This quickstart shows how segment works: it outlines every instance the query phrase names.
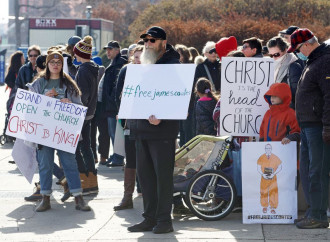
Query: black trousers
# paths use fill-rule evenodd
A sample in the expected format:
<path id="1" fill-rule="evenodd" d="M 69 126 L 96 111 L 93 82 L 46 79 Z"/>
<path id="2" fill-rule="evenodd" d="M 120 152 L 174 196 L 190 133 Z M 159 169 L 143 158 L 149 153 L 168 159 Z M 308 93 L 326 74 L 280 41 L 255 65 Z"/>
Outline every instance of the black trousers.
<path id="1" fill-rule="evenodd" d="M 78 145 L 76 151 L 76 158 L 79 172 L 88 174 L 88 172 L 92 172 L 96 174 L 95 164 L 93 152 L 91 146 L 91 120 L 85 120 L 82 129 L 81 134 L 82 140 L 78 142 Z"/>
<path id="2" fill-rule="evenodd" d="M 136 146 L 137 170 L 143 196 L 144 210 L 143 217 L 161 222 L 171 221 L 171 213 L 173 198 L 173 173 L 175 157 L 175 140 L 142 140 L 136 139 Z"/>
<path id="3" fill-rule="evenodd" d="M 107 159 L 109 156 L 110 142 L 110 138 L 108 130 L 108 124 L 107 117 L 101 109 L 102 104 L 99 101 L 97 104 L 95 115 L 93 119 L 92 118 L 91 131 L 91 144 L 95 160 L 97 158 L 96 147 L 96 138 L 97 134 L 96 129 L 98 128 L 99 133 L 98 140 L 98 153 L 100 154 L 101 158 Z"/>
<path id="4" fill-rule="evenodd" d="M 126 163 L 125 167 L 128 168 L 132 169 L 136 169 L 136 153 L 135 140 L 130 140 L 129 136 L 127 135 L 125 135 L 125 147 L 126 159 Z"/>

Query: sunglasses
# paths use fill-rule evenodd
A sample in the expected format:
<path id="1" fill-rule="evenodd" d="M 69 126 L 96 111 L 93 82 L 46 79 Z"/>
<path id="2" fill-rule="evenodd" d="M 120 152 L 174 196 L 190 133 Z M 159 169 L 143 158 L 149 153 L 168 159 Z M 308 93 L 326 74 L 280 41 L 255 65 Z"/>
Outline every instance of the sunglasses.
<path id="1" fill-rule="evenodd" d="M 303 44 L 302 44 L 296 49 L 296 53 L 299 53 L 300 52 L 300 48 L 301 48 Z"/>
<path id="2" fill-rule="evenodd" d="M 153 39 L 155 38 L 151 39 L 148 39 L 146 38 L 142 40 L 146 43 L 149 41 L 152 43 L 153 43 L 157 42 L 155 41 L 160 39 Z"/>
<path id="3" fill-rule="evenodd" d="M 29 57 L 38 57 L 38 55 L 29 55 Z"/>
<path id="4" fill-rule="evenodd" d="M 270 54 L 268 55 L 272 58 L 275 57 L 279 57 L 280 55 L 280 53 L 276 53 L 274 54 Z"/>
<path id="5" fill-rule="evenodd" d="M 210 54 L 216 53 L 216 49 L 214 48 L 210 50 L 209 53 Z"/>
<path id="6" fill-rule="evenodd" d="M 243 44 L 242 49 L 250 48 L 250 46 L 248 45 L 244 45 Z"/>

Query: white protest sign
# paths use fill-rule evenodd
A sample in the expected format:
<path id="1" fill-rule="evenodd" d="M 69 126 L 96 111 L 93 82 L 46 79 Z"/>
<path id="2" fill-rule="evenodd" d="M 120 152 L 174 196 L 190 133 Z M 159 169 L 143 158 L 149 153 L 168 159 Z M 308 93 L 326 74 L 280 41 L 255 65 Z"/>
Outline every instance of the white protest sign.
<path id="1" fill-rule="evenodd" d="M 12 152 L 12 156 L 17 166 L 21 172 L 28 181 L 31 184 L 35 172 L 38 166 L 36 155 L 36 148 L 33 148 L 25 144 L 23 140 L 17 138 L 14 144 Z"/>
<path id="2" fill-rule="evenodd" d="M 185 120 L 187 116 L 196 65 L 192 64 L 165 64 L 133 65 L 127 65 L 127 71 L 124 85 L 122 93 L 121 105 L 119 111 L 119 119 L 148 119 L 150 115 L 154 115 L 158 119 L 180 119 Z"/>
<path id="3" fill-rule="evenodd" d="M 259 136 L 259 130 L 263 117 L 269 106 L 264 99 L 264 95 L 268 90 L 271 84 L 273 84 L 274 75 L 273 60 L 270 58 L 252 58 L 224 57 L 222 58 L 221 75 L 221 94 L 220 133 L 221 135 L 244 136 Z"/>
<path id="4" fill-rule="evenodd" d="M 282 145 L 281 142 L 242 142 L 242 179 L 243 215 L 243 223 L 258 223 L 269 224 L 292 223 L 297 217 L 297 192 L 296 188 L 297 168 L 297 142 L 292 142 L 286 145 Z"/>
<path id="5" fill-rule="evenodd" d="M 51 98 L 46 96 L 21 89 L 18 89 L 13 106 L 7 127 L 6 134 L 17 138 L 61 150 L 71 153 L 75 153 L 83 123 L 86 115 L 87 108 L 78 104 L 70 103 L 62 103 L 59 99 Z"/>

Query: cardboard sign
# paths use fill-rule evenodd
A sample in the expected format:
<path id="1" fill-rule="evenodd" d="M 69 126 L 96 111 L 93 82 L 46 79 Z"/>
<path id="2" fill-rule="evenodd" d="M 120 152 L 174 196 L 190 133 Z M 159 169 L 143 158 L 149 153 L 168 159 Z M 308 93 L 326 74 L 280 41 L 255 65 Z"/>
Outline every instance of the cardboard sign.
<path id="1" fill-rule="evenodd" d="M 62 103 L 59 99 L 51 98 L 46 96 L 21 89 L 18 89 L 13 106 L 12 112 L 10 116 L 6 132 L 6 134 L 20 139 L 43 145 L 71 153 L 75 153 L 76 149 L 87 110 L 87 107 L 72 103 Z"/>
<path id="2" fill-rule="evenodd" d="M 33 178 L 34 174 L 38 166 L 37 159 L 36 148 L 31 147 L 25 144 L 23 140 L 17 138 L 14 144 L 12 152 L 12 156 L 17 166 L 23 175 L 28 181 L 31 185 Z"/>
<path id="3" fill-rule="evenodd" d="M 242 142 L 242 175 L 243 219 L 243 223 L 251 224 L 255 223 L 272 224 L 279 224 L 292 223 L 297 217 L 297 191 L 296 187 L 297 169 L 297 142 L 292 142 L 283 146 L 280 142 Z"/>
<path id="4" fill-rule="evenodd" d="M 274 83 L 274 75 L 273 60 L 270 58 L 250 58 L 224 57 L 222 59 L 221 76 L 221 101 L 220 124 L 220 135 L 245 136 L 259 136 L 259 130 L 263 117 L 269 106 L 264 99 L 264 95 L 268 90 L 270 85 Z"/>
<path id="5" fill-rule="evenodd" d="M 195 70 L 196 66 L 193 64 L 162 64 L 134 65 L 127 65 L 127 70 L 125 82 L 122 93 L 121 105 L 118 115 L 120 119 L 147 119 L 153 114 L 158 119 L 174 119 L 183 120 L 187 118 L 189 102 L 190 100 Z"/>

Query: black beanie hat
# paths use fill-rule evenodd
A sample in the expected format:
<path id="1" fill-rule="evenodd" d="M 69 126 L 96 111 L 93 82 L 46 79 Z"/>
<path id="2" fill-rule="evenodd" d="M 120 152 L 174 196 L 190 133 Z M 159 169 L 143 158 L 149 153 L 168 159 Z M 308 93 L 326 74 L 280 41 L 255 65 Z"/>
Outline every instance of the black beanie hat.
<path id="1" fill-rule="evenodd" d="M 47 55 L 39 55 L 36 60 L 36 66 L 43 70 L 44 69 L 46 68 L 46 61 Z"/>

